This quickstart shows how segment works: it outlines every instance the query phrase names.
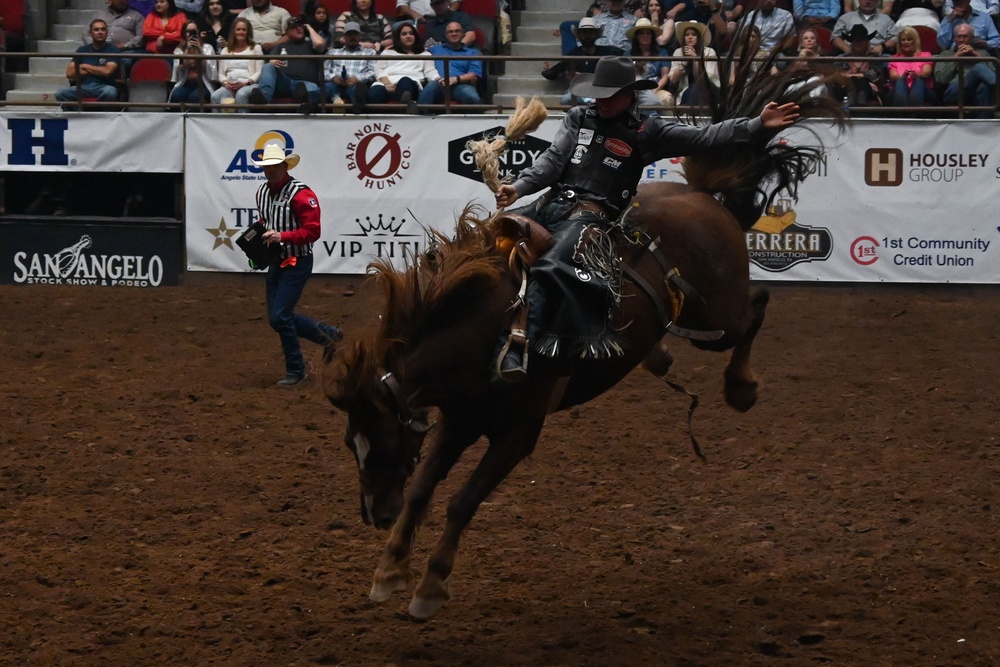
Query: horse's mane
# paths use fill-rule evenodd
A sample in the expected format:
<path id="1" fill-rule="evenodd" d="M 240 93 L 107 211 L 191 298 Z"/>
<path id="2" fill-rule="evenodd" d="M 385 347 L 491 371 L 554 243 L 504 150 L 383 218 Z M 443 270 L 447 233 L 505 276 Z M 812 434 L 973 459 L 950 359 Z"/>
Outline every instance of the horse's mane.
<path id="1" fill-rule="evenodd" d="M 486 294 L 494 291 L 502 276 L 505 260 L 495 248 L 496 235 L 492 218 L 482 219 L 482 208 L 468 205 L 459 215 L 452 238 L 436 230 L 428 229 L 429 247 L 424 253 L 408 259 L 405 271 L 396 270 L 386 259 L 374 260 L 368 268 L 375 284 L 381 288 L 385 302 L 375 336 L 361 336 L 353 346 L 337 355 L 337 366 L 331 376 L 333 387 L 327 386 L 327 393 L 335 404 L 355 394 L 362 383 L 387 370 L 384 366 L 391 363 L 400 350 L 418 342 L 430 332 L 438 331 L 453 318 L 464 312 Z"/>
<path id="2" fill-rule="evenodd" d="M 742 229 L 748 230 L 782 190 L 786 190 L 796 198 L 798 185 L 814 168 L 823 155 L 823 147 L 819 139 L 816 146 L 793 146 L 772 141 L 777 133 L 772 133 L 764 139 L 766 145 L 755 144 L 729 145 L 684 158 L 684 176 L 694 190 L 722 195 L 722 201 L 738 220 Z M 737 41 L 719 64 L 720 87 L 709 91 L 708 113 L 713 123 L 733 118 L 758 116 L 769 101 L 798 104 L 802 118 L 827 117 L 840 127 L 846 122 L 842 106 L 826 94 L 820 94 L 832 77 L 814 69 L 789 67 L 773 75 L 771 68 L 781 59 L 780 44 L 761 60 L 737 56 L 741 53 L 755 53 L 753 27 L 740 23 Z"/>

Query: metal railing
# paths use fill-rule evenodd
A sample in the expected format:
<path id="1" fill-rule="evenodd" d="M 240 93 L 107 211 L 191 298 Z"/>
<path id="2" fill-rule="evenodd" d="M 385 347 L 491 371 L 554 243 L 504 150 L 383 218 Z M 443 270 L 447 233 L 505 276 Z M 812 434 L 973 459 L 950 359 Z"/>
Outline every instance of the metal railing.
<path id="1" fill-rule="evenodd" d="M 76 73 L 77 101 L 0 101 L 0 106 L 8 108 L 23 106 L 87 110 L 108 108 L 146 110 L 151 109 L 198 113 L 241 110 L 254 111 L 296 111 L 299 103 L 275 103 L 261 105 L 213 104 L 203 89 L 197 104 L 168 102 L 169 89 L 165 91 L 163 102 L 131 102 L 126 99 L 110 102 L 85 100 L 80 87 L 81 78 L 78 67 Z M 990 106 L 966 105 L 963 96 L 966 68 L 959 67 L 958 72 L 958 98 L 954 105 L 896 106 L 876 106 L 850 107 L 849 111 L 862 112 L 866 115 L 893 117 L 952 117 L 963 120 L 971 113 L 983 112 L 996 116 L 1000 110 L 1000 85 L 994 85 L 994 103 Z M 496 78 L 505 64 L 516 62 L 593 61 L 593 57 L 579 56 L 512 56 L 504 55 L 448 56 L 424 54 L 407 57 L 417 60 L 443 61 L 444 79 L 449 79 L 453 61 L 482 61 L 484 74 L 489 78 Z M 822 68 L 820 75 L 830 74 L 838 64 L 856 61 L 874 61 L 886 65 L 890 60 L 923 61 L 930 60 L 935 63 L 958 62 L 969 64 L 984 62 L 993 67 L 994 72 L 1000 71 L 1000 59 L 992 57 L 880 57 L 834 57 L 818 56 L 806 59 L 791 56 L 784 61 L 790 64 L 802 61 L 812 68 Z M 485 101 L 480 104 L 460 104 L 452 100 L 450 87 L 443 85 L 444 103 L 418 105 L 421 112 L 438 114 L 494 112 L 501 114 L 511 111 L 513 105 Z M 135 61 L 146 58 L 160 59 L 172 62 L 179 59 L 203 61 L 246 60 L 274 60 L 275 56 L 231 55 L 122 53 L 120 58 Z M 320 87 L 320 105 L 313 113 L 343 113 L 345 108 L 338 108 L 326 99 L 322 62 L 332 59 L 326 54 L 309 55 L 283 55 L 281 59 L 318 61 L 318 78 L 314 82 Z M 77 53 L 7 52 L 0 54 L 0 59 L 18 57 L 59 59 L 65 62 L 72 61 Z M 365 104 L 365 112 L 400 112 L 406 108 L 401 103 Z M 635 62 L 654 61 L 696 61 L 697 57 L 634 57 Z M 390 56 L 337 56 L 337 60 L 392 60 Z M 118 85 L 121 92 L 127 93 L 127 81 L 119 76 Z M 646 107 L 664 112 L 672 112 L 674 108 Z M 570 107 L 549 104 L 552 110 L 564 110 Z M 676 107 L 680 111 L 698 110 L 696 107 Z M 705 60 L 725 61 L 725 56 Z"/>

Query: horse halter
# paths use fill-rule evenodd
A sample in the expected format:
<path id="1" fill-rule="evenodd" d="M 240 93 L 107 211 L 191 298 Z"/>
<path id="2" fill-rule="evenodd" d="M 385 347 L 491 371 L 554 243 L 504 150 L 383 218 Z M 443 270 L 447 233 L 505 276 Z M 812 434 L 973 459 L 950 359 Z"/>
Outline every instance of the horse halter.
<path id="1" fill-rule="evenodd" d="M 380 378 L 380 382 L 387 390 L 395 405 L 397 412 L 397 417 L 400 423 L 405 426 L 410 426 L 413 421 L 413 413 L 398 381 L 392 372 L 386 372 Z"/>

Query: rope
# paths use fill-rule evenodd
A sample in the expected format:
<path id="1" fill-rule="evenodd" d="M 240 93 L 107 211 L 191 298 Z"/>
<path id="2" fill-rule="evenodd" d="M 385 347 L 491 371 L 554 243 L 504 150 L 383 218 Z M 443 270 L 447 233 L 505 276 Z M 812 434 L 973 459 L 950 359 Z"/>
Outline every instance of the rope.
<path id="1" fill-rule="evenodd" d="M 477 166 L 483 175 L 483 180 L 492 192 L 496 193 L 503 184 L 510 182 L 510 178 L 499 178 L 499 159 L 506 151 L 508 141 L 517 141 L 538 128 L 547 116 L 547 109 L 536 96 L 526 103 L 523 97 L 517 97 L 515 104 L 515 109 L 511 116 L 503 133 L 496 136 L 467 142 L 466 147 L 473 155 Z"/>

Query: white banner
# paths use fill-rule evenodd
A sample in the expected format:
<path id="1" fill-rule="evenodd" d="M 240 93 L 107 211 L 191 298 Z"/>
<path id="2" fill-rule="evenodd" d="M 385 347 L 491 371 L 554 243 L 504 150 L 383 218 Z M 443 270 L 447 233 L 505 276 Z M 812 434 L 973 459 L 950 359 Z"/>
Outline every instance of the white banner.
<path id="1" fill-rule="evenodd" d="M 815 144 L 817 135 L 826 148 L 825 159 L 801 188 L 798 203 L 781 198 L 747 235 L 752 277 L 757 280 L 967 283 L 1000 283 L 999 236 L 993 203 L 1000 184 L 1000 158 L 984 138 L 997 134 L 1000 123 L 993 121 L 860 121 L 840 136 L 824 123 L 806 123 L 788 132 L 785 141 Z M 303 158 L 293 174 L 316 191 L 323 209 L 323 234 L 315 248 L 317 273 L 362 273 L 373 258 L 397 259 L 426 245 L 425 227 L 450 232 L 458 213 L 471 201 L 493 210 L 491 193 L 479 180 L 464 145 L 469 139 L 502 127 L 507 118 L 489 116 L 412 118 L 404 116 L 362 117 L 240 116 L 237 123 L 228 115 L 188 117 L 185 174 L 188 270 L 248 271 L 246 259 L 233 240 L 255 217 L 254 192 L 264 177 L 249 159 L 268 142 L 282 143 Z M 509 152 L 504 167 L 515 172 L 531 164 L 552 138 L 562 118 L 557 115 Z M 678 160 L 667 160 L 648 166 L 643 180 L 680 180 Z"/>
<path id="2" fill-rule="evenodd" d="M 47 171 L 180 173 L 183 167 L 184 119 L 180 114 L 152 113 L 109 113 L 97 112 L 75 113 L 21 113 L 6 111 L 0 113 L 0 171 Z"/>
<path id="3" fill-rule="evenodd" d="M 751 278 L 771 280 L 954 283 L 1000 283 L 1000 232 L 995 204 L 1000 190 L 1000 153 L 991 139 L 997 136 L 1000 125 L 994 121 L 880 121 L 855 123 L 851 129 L 839 136 L 827 125 L 812 123 L 788 133 L 789 142 L 816 143 L 805 129 L 816 131 L 827 150 L 826 159 L 801 187 L 799 203 L 782 200 L 746 236 L 752 259 Z"/>
<path id="4" fill-rule="evenodd" d="M 383 257 L 400 266 L 407 253 L 422 251 L 427 246 L 425 228 L 452 232 L 458 214 L 471 202 L 494 210 L 492 192 L 481 182 L 464 144 L 486 131 L 503 129 L 506 117 L 359 117 L 243 116 L 237 124 L 225 115 L 188 118 L 185 175 L 188 270 L 249 270 L 245 256 L 235 244 L 235 237 L 257 217 L 253 196 L 265 177 L 250 159 L 268 143 L 279 143 L 302 158 L 293 175 L 317 192 L 322 211 L 322 236 L 314 246 L 316 273 L 361 274 L 372 260 Z M 558 124 L 550 120 L 541 130 L 514 146 L 505 159 L 509 168 L 524 168 L 545 149 Z"/>

